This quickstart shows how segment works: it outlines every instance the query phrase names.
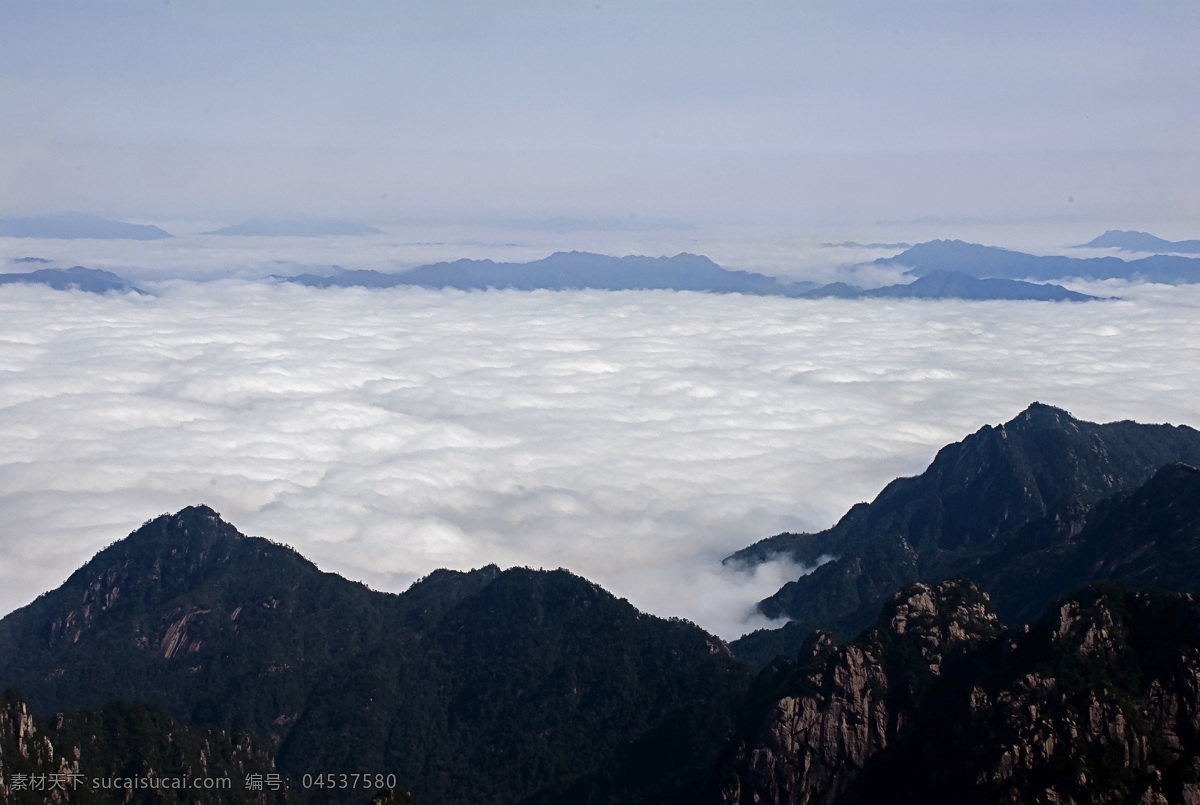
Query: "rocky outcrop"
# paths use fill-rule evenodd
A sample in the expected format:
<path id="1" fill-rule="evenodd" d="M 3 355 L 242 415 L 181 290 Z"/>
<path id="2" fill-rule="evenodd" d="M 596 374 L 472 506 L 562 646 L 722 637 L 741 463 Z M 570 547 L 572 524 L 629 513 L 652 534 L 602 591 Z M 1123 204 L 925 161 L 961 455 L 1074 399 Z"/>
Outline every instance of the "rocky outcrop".
<path id="1" fill-rule="evenodd" d="M 837 647 L 832 634 L 818 631 L 806 643 L 797 666 L 778 686 L 780 695 L 770 706 L 755 737 L 740 746 L 738 772 L 722 789 L 719 800 L 727 805 L 764 802 L 803 805 L 837 802 L 874 756 L 892 745 L 914 716 L 923 693 L 942 672 L 943 667 L 996 633 L 1000 627 L 985 595 L 967 581 L 956 579 L 934 586 L 917 583 L 896 594 L 875 626 L 849 646 Z"/>
<path id="2" fill-rule="evenodd" d="M 985 596 L 970 581 L 954 580 L 935 586 L 913 585 L 898 593 L 875 624 L 851 644 L 838 648 L 827 634 L 815 634 L 794 666 L 763 673 L 774 678 L 763 714 L 735 747 L 733 771 L 716 787 L 710 800 L 727 805 L 757 803 L 914 803 L 930 801 L 1072 803 L 1200 803 L 1200 605 L 1193 596 L 1130 590 L 1114 585 L 1093 586 L 1060 601 L 1035 628 L 1006 629 L 996 619 Z"/>
<path id="3" fill-rule="evenodd" d="M 15 688 L 8 688 L 0 701 L 0 805 L 106 805 L 120 803 L 226 803 L 230 805 L 286 805 L 300 800 L 277 771 L 268 755 L 243 734 L 232 740 L 217 728 L 183 726 L 155 705 L 114 703 L 98 710 L 61 712 L 48 723 L 36 717 Z M 186 781 L 199 781 L 201 785 L 188 785 Z"/>
<path id="4" fill-rule="evenodd" d="M 69 789 L 61 783 L 79 773 L 78 758 L 71 762 L 61 756 L 56 758 L 54 746 L 38 725 L 24 701 L 10 690 L 0 702 L 0 805 L 29 801 L 52 803 L 68 803 Z M 31 789 L 30 780 L 37 780 L 40 784 L 36 792 Z"/>
<path id="5" fill-rule="evenodd" d="M 169 659 L 181 652 L 193 652 L 198 651 L 202 644 L 202 640 L 190 638 L 187 631 L 188 622 L 201 615 L 207 614 L 212 611 L 206 608 L 192 607 L 177 618 L 169 618 L 170 622 L 160 643 L 160 653 L 164 659 Z"/>

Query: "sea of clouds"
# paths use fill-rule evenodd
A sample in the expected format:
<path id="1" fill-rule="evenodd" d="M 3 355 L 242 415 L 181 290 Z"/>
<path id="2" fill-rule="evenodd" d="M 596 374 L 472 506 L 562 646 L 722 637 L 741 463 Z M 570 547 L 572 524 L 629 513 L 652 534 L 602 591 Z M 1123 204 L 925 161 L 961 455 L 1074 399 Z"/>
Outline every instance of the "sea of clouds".
<path id="1" fill-rule="evenodd" d="M 1106 283 L 1078 287 L 1122 300 L 1080 304 L 964 301 L 809 300 L 664 292 L 479 292 L 308 288 L 227 278 L 208 282 L 158 280 L 154 296 L 85 294 L 14 285 L 0 287 L 0 612 L 8 612 L 58 584 L 97 550 L 161 513 L 205 502 L 244 532 L 290 544 L 323 568 L 396 592 L 437 567 L 465 569 L 490 563 L 571 569 L 656 614 L 686 617 L 729 639 L 765 623 L 751 607 L 800 570 L 778 563 L 749 573 L 721 567 L 721 557 L 769 534 L 827 527 L 856 501 L 871 499 L 889 479 L 922 471 L 939 447 L 1040 400 L 1096 422 L 1120 419 L 1200 425 L 1200 288 Z"/>

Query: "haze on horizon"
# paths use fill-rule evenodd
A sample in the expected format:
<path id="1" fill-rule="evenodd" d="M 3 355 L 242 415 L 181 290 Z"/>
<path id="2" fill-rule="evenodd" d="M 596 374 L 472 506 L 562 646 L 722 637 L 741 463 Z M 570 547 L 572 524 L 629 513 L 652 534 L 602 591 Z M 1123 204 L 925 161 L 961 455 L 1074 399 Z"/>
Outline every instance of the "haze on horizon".
<path id="1" fill-rule="evenodd" d="M 738 3 L 528 2 L 191 3 L 127 0 L 102 3 L 7 1 L 0 15 L 0 216 L 79 210 L 146 219 L 237 220 L 255 215 L 340 215 L 369 221 L 574 219 L 616 223 L 636 220 L 809 226 L 911 219 L 1086 220 L 1116 226 L 1195 221 L 1200 217 L 1200 107 L 1194 101 L 1200 5 L 1168 2 L 905 2 Z"/>

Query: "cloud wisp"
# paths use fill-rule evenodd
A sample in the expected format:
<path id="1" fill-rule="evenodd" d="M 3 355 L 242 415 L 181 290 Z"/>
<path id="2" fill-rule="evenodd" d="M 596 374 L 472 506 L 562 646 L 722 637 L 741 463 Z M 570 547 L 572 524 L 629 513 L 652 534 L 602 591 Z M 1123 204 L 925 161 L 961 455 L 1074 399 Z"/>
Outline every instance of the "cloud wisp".
<path id="1" fill-rule="evenodd" d="M 23 286 L 0 288 L 0 611 L 9 611 L 58 583 L 95 551 L 156 514 L 204 501 L 245 531 L 291 544 L 325 568 L 394 591 L 438 567 L 467 568 L 487 564 L 568 567 L 657 614 L 685 616 L 730 639 L 754 626 L 749 607 L 795 568 L 774 568 L 752 576 L 719 566 L 723 555 L 777 531 L 822 528 L 893 477 L 921 471 L 938 447 L 990 422 L 1003 421 L 1037 398 L 1094 421 L 1124 418 L 1200 425 L 1194 402 L 1200 389 L 1200 288 L 1122 287 L 1123 301 L 1074 306 L 1045 303 L 800 300 L 660 292 L 435 292 L 412 288 L 323 290 L 233 281 L 163 283 L 158 297 L 106 297 Z"/>

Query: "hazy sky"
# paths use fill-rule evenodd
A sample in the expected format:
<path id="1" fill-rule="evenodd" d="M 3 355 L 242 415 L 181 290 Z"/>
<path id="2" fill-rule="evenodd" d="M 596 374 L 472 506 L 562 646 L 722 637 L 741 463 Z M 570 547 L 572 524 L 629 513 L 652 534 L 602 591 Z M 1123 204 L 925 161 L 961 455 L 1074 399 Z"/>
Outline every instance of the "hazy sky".
<path id="1" fill-rule="evenodd" d="M 232 219 L 259 213 L 339 214 L 373 220 L 572 217 L 734 222 L 858 223 L 932 216 L 1020 220 L 1064 216 L 1112 223 L 1200 219 L 1199 4 L 1192 2 L 609 2 L 244 2 L 4 0 L 0 4 L 0 215 L 83 210 L 147 218 L 182 216 Z"/>

